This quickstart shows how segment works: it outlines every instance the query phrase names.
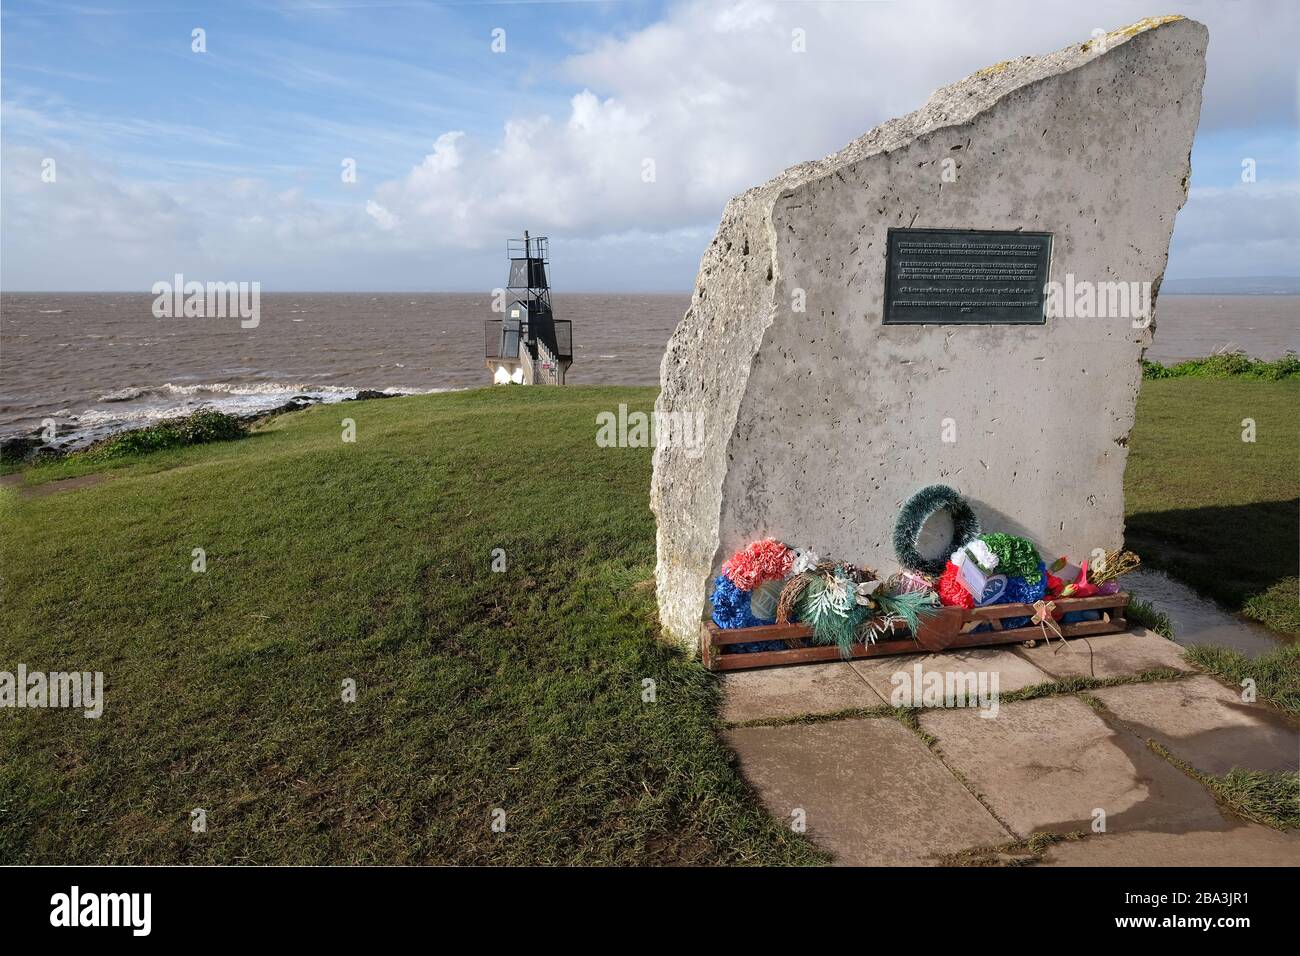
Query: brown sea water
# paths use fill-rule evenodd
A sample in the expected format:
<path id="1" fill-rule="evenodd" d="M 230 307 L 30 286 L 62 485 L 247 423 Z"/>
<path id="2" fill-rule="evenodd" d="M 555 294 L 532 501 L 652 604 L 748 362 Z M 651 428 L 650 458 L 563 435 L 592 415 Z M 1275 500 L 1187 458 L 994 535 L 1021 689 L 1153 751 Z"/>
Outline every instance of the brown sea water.
<path id="1" fill-rule="evenodd" d="M 251 412 L 280 405 L 297 394 L 334 402 L 363 389 L 424 392 L 490 384 L 483 362 L 483 320 L 493 317 L 490 296 L 467 294 L 263 294 L 259 326 L 244 330 L 236 318 L 155 318 L 149 294 L 17 293 L 0 296 L 0 436 L 31 431 L 51 417 L 85 437 L 148 423 L 205 405 L 233 412 Z M 556 317 L 572 320 L 575 357 L 568 379 L 571 384 L 657 385 L 659 364 L 667 340 L 689 303 L 689 294 L 556 294 Z M 1202 356 L 1221 348 L 1238 348 L 1260 358 L 1276 358 L 1288 349 L 1300 350 L 1300 296 L 1215 296 L 1165 295 L 1158 301 L 1156 342 L 1147 357 L 1166 362 Z"/>

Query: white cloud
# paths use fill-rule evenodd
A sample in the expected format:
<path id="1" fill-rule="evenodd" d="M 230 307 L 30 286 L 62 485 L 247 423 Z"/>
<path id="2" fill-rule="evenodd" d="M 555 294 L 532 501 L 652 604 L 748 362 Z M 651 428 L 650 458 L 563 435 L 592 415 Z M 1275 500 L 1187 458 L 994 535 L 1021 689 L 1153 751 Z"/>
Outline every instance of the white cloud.
<path id="1" fill-rule="evenodd" d="M 4 289 L 147 289 L 154 281 L 179 271 L 209 277 L 262 281 L 271 274 L 314 259 L 317 273 L 328 275 L 330 262 L 350 253 L 355 237 L 373 229 L 364 211 L 350 204 L 332 204 L 310 199 L 298 189 L 278 189 L 263 180 L 248 178 L 201 180 L 181 185 L 132 181 L 85 154 L 65 152 L 57 160 L 55 182 L 41 181 L 43 153 L 29 146 L 7 146 L 0 185 L 4 195 L 2 281 Z"/>
<path id="2" fill-rule="evenodd" d="M 406 173 L 369 188 L 364 181 L 343 201 L 329 202 L 271 182 L 276 172 L 231 179 L 198 168 L 184 183 L 140 182 L 85 151 L 102 143 L 204 133 L 53 111 L 40 103 L 6 105 L 5 127 L 64 144 L 57 187 L 39 183 L 39 151 L 11 145 L 4 162 L 4 278 L 6 288 L 139 288 L 172 271 L 277 280 L 280 287 L 491 287 L 498 263 L 477 253 L 526 228 L 561 238 L 594 258 L 569 274 L 588 289 L 614 279 L 595 265 L 604 239 L 623 237 L 608 248 L 665 243 L 669 251 L 654 258 L 662 272 L 628 279 L 632 287 L 689 286 L 699 256 L 727 198 L 802 160 L 819 158 L 884 120 L 921 106 L 932 90 L 999 59 L 1051 50 L 1149 14 L 1144 0 L 1106 0 L 1086 10 L 1062 3 L 1046 17 L 1039 2 L 931 2 L 802 4 L 747 0 L 721 5 L 701 0 L 670 7 L 662 21 L 638 31 L 600 39 L 556 67 L 573 94 L 556 114 L 511 115 L 493 137 L 454 129 L 424 129 L 430 152 L 408 158 Z M 1212 40 L 1202 130 L 1249 122 L 1295 123 L 1294 37 L 1300 16 L 1289 3 L 1236 4 L 1225 11 L 1193 1 L 1186 12 L 1210 23 Z M 1197 190 L 1178 220 L 1174 262 L 1180 275 L 1232 261 L 1244 273 L 1293 271 L 1278 264 L 1282 247 L 1295 239 L 1296 196 L 1234 190 L 1214 194 Z M 65 143 L 83 120 L 89 126 L 81 153 Z M 806 53 L 791 48 L 796 28 L 806 37 Z"/>
<path id="3" fill-rule="evenodd" d="M 381 205 L 372 200 L 368 200 L 365 207 L 366 211 L 376 222 L 381 230 L 390 231 L 397 227 L 399 219 Z"/>
<path id="4" fill-rule="evenodd" d="M 1182 278 L 1223 276 L 1295 275 L 1300 247 L 1300 183 L 1238 183 L 1231 187 L 1199 187 L 1191 189 L 1188 202 L 1178 216 L 1170 259 L 1170 275 Z"/>
<path id="5" fill-rule="evenodd" d="M 524 227 L 579 236 L 627 230 L 663 230 L 716 221 L 726 199 L 794 164 L 834 151 L 887 118 L 921 107 L 933 90 L 1001 58 L 1049 51 L 1090 36 L 1094 26 L 1118 27 L 1149 13 L 1143 4 L 1116 0 L 1082 11 L 1064 5 L 1045 18 L 1040 3 L 985 3 L 797 4 L 744 0 L 730 4 L 692 3 L 673 7 L 662 22 L 623 37 L 607 37 L 564 63 L 560 72 L 583 90 L 571 98 L 567 116 L 516 117 L 495 141 L 456 135 L 402 178 L 379 187 L 376 199 L 401 217 L 408 235 L 419 240 L 478 244 Z M 1251 111 L 1294 117 L 1294 67 L 1287 44 L 1260 44 L 1257 34 L 1263 21 L 1280 33 L 1298 17 L 1292 8 L 1267 2 L 1226 14 L 1194 4 L 1190 13 L 1212 21 L 1211 74 L 1202 127 L 1240 119 L 1243 98 Z M 807 52 L 795 52 L 791 36 L 801 29 Z M 641 175 L 648 159 L 654 163 L 654 182 Z"/>

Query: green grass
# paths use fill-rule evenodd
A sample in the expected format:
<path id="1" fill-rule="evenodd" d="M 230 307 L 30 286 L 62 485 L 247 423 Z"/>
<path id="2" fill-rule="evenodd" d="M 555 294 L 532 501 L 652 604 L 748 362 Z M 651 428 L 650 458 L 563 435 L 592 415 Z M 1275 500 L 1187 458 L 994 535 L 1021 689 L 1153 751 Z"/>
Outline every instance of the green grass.
<path id="1" fill-rule="evenodd" d="M 1258 699 L 1268 701 L 1294 716 L 1300 717 L 1300 644 L 1284 644 L 1267 654 L 1251 659 L 1232 649 L 1203 645 L 1194 645 L 1186 649 L 1186 656 L 1189 661 L 1238 687 L 1248 677 L 1255 681 Z"/>
<path id="2" fill-rule="evenodd" d="M 62 710 L 0 712 L 0 862 L 108 863 L 810 863 L 824 857 L 761 810 L 717 736 L 715 679 L 658 640 L 653 586 L 654 526 L 647 504 L 650 451 L 596 447 L 595 414 L 624 402 L 648 411 L 651 389 L 490 390 L 319 407 L 279 418 L 243 441 L 171 450 L 99 464 L 70 460 L 27 471 L 28 482 L 109 468 L 110 479 L 72 492 L 25 498 L 8 491 L 0 504 L 0 551 L 4 566 L 0 667 L 104 671 L 106 704 L 101 720 Z M 342 416 L 356 419 L 356 443 L 340 441 Z M 207 810 L 208 832 L 190 832 L 193 808 Z M 191 572 L 192 548 L 206 549 L 207 572 Z M 342 680 L 357 681 L 357 703 L 341 701 Z M 506 550 L 507 571 L 491 571 L 494 548 Z M 493 809 L 506 810 L 506 832 L 492 832 Z M 645 680 L 654 680 L 656 703 L 642 702 Z"/>
<path id="3" fill-rule="evenodd" d="M 1244 613 L 1276 631 L 1292 634 L 1300 634 L 1300 597 L 1297 593 L 1300 589 L 1300 579 L 1292 577 L 1277 581 L 1266 590 L 1248 598 L 1243 606 Z"/>
<path id="4" fill-rule="evenodd" d="M 1027 838 L 1013 841 L 999 845 L 975 847 L 940 857 L 938 863 L 944 866 L 977 867 L 1020 867 L 1042 862 L 1050 848 L 1063 842 L 1077 842 L 1088 836 L 1080 830 L 1064 834 L 1036 832 Z"/>
<path id="5" fill-rule="evenodd" d="M 1279 772 L 1254 771 L 1236 768 L 1221 776 L 1204 778 L 1206 783 L 1222 803 L 1244 818 L 1280 829 L 1300 829 L 1300 772 L 1293 771 Z"/>
<path id="6" fill-rule="evenodd" d="M 1235 611 L 1242 611 L 1276 629 L 1300 634 L 1300 582 L 1295 530 L 1300 522 L 1300 475 L 1297 468 L 1300 381 L 1254 381 L 1235 379 L 1181 378 L 1143 381 L 1132 435 L 1125 484 L 1127 519 L 1126 541 L 1147 566 L 1166 570 Z M 1254 421 L 1255 442 L 1242 441 L 1245 418 Z"/>
<path id="7" fill-rule="evenodd" d="M 1125 610 L 1125 617 L 1129 622 L 1146 628 L 1169 640 L 1174 640 L 1174 632 L 1172 622 L 1168 614 L 1158 609 L 1150 602 L 1132 596 Z"/>
<path id="8" fill-rule="evenodd" d="M 1156 741 L 1147 740 L 1149 749 L 1210 790 L 1219 804 L 1239 817 L 1281 830 L 1300 828 L 1300 771 L 1268 771 L 1234 768 L 1221 776 L 1203 773 Z"/>

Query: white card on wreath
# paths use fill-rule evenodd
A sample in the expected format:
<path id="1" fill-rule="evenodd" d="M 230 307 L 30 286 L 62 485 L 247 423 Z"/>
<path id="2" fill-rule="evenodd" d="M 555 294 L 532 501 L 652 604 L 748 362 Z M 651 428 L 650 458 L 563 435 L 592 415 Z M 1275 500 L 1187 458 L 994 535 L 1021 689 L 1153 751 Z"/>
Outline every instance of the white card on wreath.
<path id="1" fill-rule="evenodd" d="M 961 564 L 958 570 L 958 581 L 977 601 L 981 599 L 987 586 L 988 581 L 987 577 L 972 557 Z"/>

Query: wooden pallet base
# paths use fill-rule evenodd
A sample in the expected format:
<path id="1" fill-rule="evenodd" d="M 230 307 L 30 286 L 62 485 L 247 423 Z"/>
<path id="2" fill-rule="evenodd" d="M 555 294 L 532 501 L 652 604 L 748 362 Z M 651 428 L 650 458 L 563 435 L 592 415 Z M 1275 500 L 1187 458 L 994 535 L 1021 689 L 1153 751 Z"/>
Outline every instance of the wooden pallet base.
<path id="1" fill-rule="evenodd" d="M 914 653 L 924 653 L 1043 640 L 1043 630 L 1035 624 L 1003 629 L 1003 619 L 1032 617 L 1034 610 L 1030 604 L 1007 604 L 964 610 L 960 608 L 943 608 L 922 618 L 921 631 L 914 637 L 900 621 L 894 628 L 896 636 L 869 644 L 854 645 L 852 659 Z M 709 670 L 724 671 L 845 660 L 837 646 L 796 646 L 784 650 L 729 654 L 724 648 L 737 644 L 772 640 L 794 641 L 811 637 L 811 628 L 804 624 L 768 625 L 738 629 L 722 629 L 710 622 L 703 623 L 700 642 L 701 661 Z M 1071 638 L 1122 632 L 1128 628 L 1124 613 L 1130 598 L 1126 591 L 1111 595 L 1054 600 L 1058 616 L 1079 611 L 1098 611 L 1102 615 L 1100 620 L 1057 625 L 1064 637 Z M 974 629 L 985 623 L 993 629 L 974 634 Z"/>

